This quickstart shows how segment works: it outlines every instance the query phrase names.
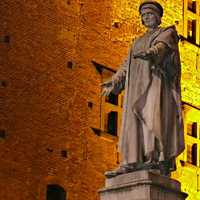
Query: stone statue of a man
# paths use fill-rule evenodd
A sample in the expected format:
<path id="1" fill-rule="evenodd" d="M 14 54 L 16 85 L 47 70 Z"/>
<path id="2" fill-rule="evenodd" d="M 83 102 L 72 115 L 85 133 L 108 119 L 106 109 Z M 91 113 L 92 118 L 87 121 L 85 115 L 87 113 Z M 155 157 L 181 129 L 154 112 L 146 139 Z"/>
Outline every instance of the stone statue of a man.
<path id="1" fill-rule="evenodd" d="M 107 176 L 113 176 L 139 169 L 159 168 L 163 174 L 168 175 L 170 171 L 175 170 L 175 159 L 184 149 L 183 122 L 181 112 L 180 80 L 181 70 L 178 46 L 178 36 L 174 26 L 170 26 L 166 28 L 159 27 L 163 13 L 163 8 L 158 2 L 152 1 L 145 1 L 140 5 L 139 10 L 143 24 L 147 29 L 145 34 L 135 39 L 129 50 L 128 57 L 112 79 L 102 84 L 102 94 L 106 96 L 111 93 L 118 94 L 125 88 L 123 112 L 123 116 L 119 146 L 122 157 L 121 163 L 118 169 L 107 173 Z"/>

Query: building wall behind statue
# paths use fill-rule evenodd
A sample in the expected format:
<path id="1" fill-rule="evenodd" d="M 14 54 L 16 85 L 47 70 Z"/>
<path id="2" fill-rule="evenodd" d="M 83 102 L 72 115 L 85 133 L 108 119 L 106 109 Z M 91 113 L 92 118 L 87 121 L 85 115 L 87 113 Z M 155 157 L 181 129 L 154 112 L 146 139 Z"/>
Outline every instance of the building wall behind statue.
<path id="1" fill-rule="evenodd" d="M 67 200 L 91 200 L 98 199 L 97 190 L 104 185 L 104 172 L 117 166 L 120 159 L 117 150 L 117 137 L 113 130 L 119 132 L 123 95 L 119 96 L 117 103 L 110 103 L 110 100 L 100 97 L 100 84 L 113 74 L 126 56 L 130 44 L 133 39 L 144 32 L 138 13 L 139 2 L 134 0 L 107 0 L 101 1 L 77 0 L 13 1 L 9 0 L 0 2 L 2 13 L 0 20 L 1 62 L 0 85 L 0 105 L 1 109 L 0 116 L 0 199 L 9 200 L 13 199 L 20 200 L 27 199 L 40 200 L 47 199 L 48 194 L 60 187 L 65 191 Z M 198 73 L 198 46 L 183 39 L 180 44 L 183 67 L 182 89 L 184 101 L 198 107 L 200 99 Z M 179 33 L 187 38 L 186 24 L 183 20 L 184 11 L 182 1 L 166 0 L 161 2 L 165 10 L 163 25 L 175 24 Z M 108 127 L 108 119 L 112 122 L 117 119 L 117 128 Z M 187 180 L 180 176 L 176 175 L 182 181 Z"/>
<path id="2" fill-rule="evenodd" d="M 47 185 L 58 185 L 65 189 L 68 199 L 76 200 L 97 198 L 97 189 L 103 185 L 103 173 L 108 168 L 113 168 L 116 162 L 114 153 L 117 146 L 112 142 L 101 139 L 93 133 L 91 127 L 99 127 L 100 119 L 100 103 L 99 92 L 100 76 L 91 62 L 95 54 L 103 59 L 109 52 L 108 34 L 105 29 L 110 26 L 108 2 L 91 2 L 67 1 L 56 0 L 40 1 L 2 1 L 0 5 L 3 15 L 0 20 L 1 46 L 1 101 L 0 128 L 1 132 L 0 149 L 1 164 L 0 169 L 0 199 L 14 199 L 18 200 L 29 199 L 46 199 Z M 120 52 L 117 59 L 120 60 Z M 91 101 L 93 107 L 89 107 Z M 106 40 L 106 45 L 102 42 Z M 107 50 L 103 50 L 106 46 Z"/>

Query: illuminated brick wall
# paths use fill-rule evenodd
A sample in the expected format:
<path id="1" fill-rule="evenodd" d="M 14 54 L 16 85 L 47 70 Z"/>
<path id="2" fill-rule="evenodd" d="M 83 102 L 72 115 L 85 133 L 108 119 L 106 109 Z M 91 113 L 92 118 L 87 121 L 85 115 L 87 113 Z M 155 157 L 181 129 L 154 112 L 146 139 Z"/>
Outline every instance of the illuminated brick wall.
<path id="1" fill-rule="evenodd" d="M 108 0 L 102 1 L 80 0 L 53 0 L 35 1 L 8 0 L 0 2 L 0 7 L 2 14 L 0 21 L 0 49 L 1 53 L 0 76 L 0 163 L 0 199 L 9 200 L 46 200 L 46 193 L 54 190 L 65 191 L 67 200 L 98 200 L 97 190 L 104 185 L 104 172 L 117 166 L 120 158 L 117 152 L 117 143 L 121 117 L 122 94 L 118 98 L 117 104 L 114 96 L 109 99 L 100 98 L 100 83 L 112 75 L 127 54 L 128 47 L 132 39 L 144 31 L 137 13 L 139 2 L 134 0 Z M 190 20 L 199 21 L 199 14 L 195 14 L 191 11 L 183 10 L 183 0 L 160 1 L 165 9 L 165 14 L 163 20 L 163 25 L 175 24 L 179 33 L 186 39 L 190 36 L 190 41 L 184 40 L 180 43 L 181 55 L 183 65 L 182 92 L 184 101 L 198 107 L 200 103 L 198 74 L 200 70 L 198 66 L 199 36 L 194 37 L 191 31 L 195 31 L 195 36 L 199 34 L 198 26 L 195 30 L 195 21 Z M 189 191 L 192 200 L 196 198 L 198 187 L 198 168 L 192 163 L 192 157 L 187 155 L 187 149 L 178 161 L 178 171 L 174 176 L 183 182 L 183 189 Z M 199 129 L 199 111 L 192 107 L 185 110 L 185 120 L 190 124 L 197 122 Z M 186 140 L 190 154 L 194 142 L 199 150 L 198 140 L 189 135 Z M 187 181 L 190 176 L 194 177 L 194 185 L 188 188 Z M 183 13 L 185 18 L 190 18 L 189 26 L 183 19 Z M 108 126 L 108 122 L 114 122 L 114 126 Z M 190 10 L 194 10 L 194 5 L 190 5 Z M 186 1 L 184 9 L 188 8 Z M 197 167 L 200 162 L 197 158 Z"/>
<path id="2" fill-rule="evenodd" d="M 158 1 L 163 5 L 164 9 L 163 26 L 167 26 L 175 23 L 178 32 L 181 36 L 181 40 L 179 44 L 182 67 L 182 80 L 181 84 L 182 92 L 182 100 L 190 105 L 184 104 L 183 108 L 185 129 L 185 137 L 186 149 L 177 159 L 178 170 L 171 176 L 181 181 L 182 185 L 182 190 L 189 194 L 188 199 L 194 200 L 200 198 L 200 181 L 199 174 L 200 170 L 199 166 L 200 150 L 199 136 L 200 126 L 200 86 L 199 75 L 200 71 L 199 48 L 199 27 L 200 19 L 199 2 L 186 0 L 184 1 Z M 138 14 L 130 11 L 137 10 L 137 3 L 132 1 L 120 1 L 114 0 L 114 4 L 113 21 L 124 24 L 129 23 L 134 19 L 133 27 L 137 26 L 137 30 L 133 33 L 130 31 L 123 34 L 115 36 L 117 41 L 129 40 L 140 28 L 139 22 L 134 17 Z M 188 131 L 189 127 L 191 132 L 196 128 L 196 137 L 189 135 Z M 126 27 L 131 26 L 127 24 Z"/>
<path id="3" fill-rule="evenodd" d="M 100 123 L 100 86 L 101 78 L 91 61 L 94 59 L 112 63 L 117 61 L 110 61 L 110 54 L 114 55 L 119 46 L 114 44 L 111 52 L 110 37 L 107 28 L 111 26 L 109 14 L 111 7 L 109 1 L 102 2 L 88 1 L 81 2 L 73 0 L 56 0 L 34 1 L 9 0 L 0 2 L 0 7 L 2 15 L 0 19 L 0 49 L 1 53 L 0 58 L 0 95 L 0 196 L 1 200 L 45 200 L 47 192 L 59 188 L 65 189 L 68 200 L 90 200 L 97 199 L 97 190 L 104 185 L 104 172 L 109 168 L 113 168 L 116 164 L 116 144 L 112 138 L 108 141 L 95 134 L 91 127 L 99 127 Z M 118 58 L 118 64 L 121 59 L 122 52 L 126 52 L 126 44 L 119 53 Z M 58 187 L 51 186 L 56 184 Z"/>
<path id="4" fill-rule="evenodd" d="M 181 186 L 183 191 L 187 192 L 189 195 L 187 199 L 193 200 L 200 199 L 200 167 L 200 116 L 200 112 L 199 110 L 192 107 L 190 105 L 184 104 L 183 107 L 184 118 L 184 122 L 185 128 L 184 126 L 185 138 L 186 148 L 184 152 L 177 158 L 177 171 L 172 174 L 172 178 L 173 177 L 181 182 Z"/>

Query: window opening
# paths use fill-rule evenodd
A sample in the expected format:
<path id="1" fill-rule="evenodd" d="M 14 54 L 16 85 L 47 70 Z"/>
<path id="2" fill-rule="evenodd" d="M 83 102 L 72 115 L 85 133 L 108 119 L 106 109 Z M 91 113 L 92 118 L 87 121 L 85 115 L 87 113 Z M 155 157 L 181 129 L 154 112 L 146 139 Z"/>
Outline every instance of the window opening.
<path id="1" fill-rule="evenodd" d="M 112 135 L 117 136 L 117 131 L 118 113 L 113 111 L 112 110 L 109 114 L 108 112 L 107 125 L 107 132 L 111 134 Z"/>
<path id="2" fill-rule="evenodd" d="M 66 192 L 61 186 L 52 184 L 53 185 L 48 185 L 47 188 L 47 200 L 66 200 Z"/>

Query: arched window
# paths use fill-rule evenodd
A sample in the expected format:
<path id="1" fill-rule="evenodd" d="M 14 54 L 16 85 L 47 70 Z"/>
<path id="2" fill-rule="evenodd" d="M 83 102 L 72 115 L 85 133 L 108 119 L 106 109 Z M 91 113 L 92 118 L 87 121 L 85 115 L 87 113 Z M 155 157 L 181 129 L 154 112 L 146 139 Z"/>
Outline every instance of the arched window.
<path id="1" fill-rule="evenodd" d="M 66 200 L 66 191 L 60 186 L 55 184 L 51 184 L 47 186 L 47 196 L 46 200 Z"/>

